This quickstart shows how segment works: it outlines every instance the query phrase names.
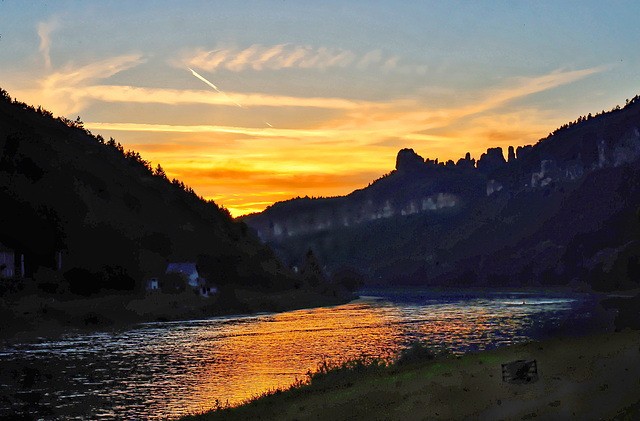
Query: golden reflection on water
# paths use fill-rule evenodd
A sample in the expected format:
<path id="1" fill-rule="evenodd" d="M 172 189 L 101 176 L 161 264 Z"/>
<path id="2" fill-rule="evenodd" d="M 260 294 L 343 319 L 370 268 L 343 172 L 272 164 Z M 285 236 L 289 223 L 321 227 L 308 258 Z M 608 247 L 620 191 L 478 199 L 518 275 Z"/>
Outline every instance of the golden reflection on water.
<path id="1" fill-rule="evenodd" d="M 13 412 L 12 401 L 4 398 L 25 391 L 19 376 L 10 374 L 10 367 L 21 367 L 42 374 L 31 388 L 43 391 L 41 406 L 46 409 L 55 408 L 56 416 L 49 419 L 166 419 L 203 411 L 225 404 L 235 405 L 267 391 L 288 386 L 317 368 L 320 362 L 336 363 L 363 356 L 391 359 L 408 343 L 415 340 L 427 341 L 435 349 L 449 349 L 458 353 L 529 340 L 536 330 L 546 331 L 548 323 L 555 323 L 568 315 L 588 314 L 569 298 L 549 298 L 543 294 L 528 293 L 525 306 L 520 293 L 412 290 L 388 291 L 387 299 L 365 300 L 331 308 L 321 308 L 280 313 L 161 323 L 144 324 L 130 330 L 69 335 L 59 340 L 14 344 L 0 348 L 0 393 L 0 418 Z"/>
<path id="2" fill-rule="evenodd" d="M 233 323 L 223 326 L 212 325 L 201 332 L 197 340 L 208 343 L 204 350 L 210 354 L 203 360 L 211 362 L 203 366 L 186 399 L 181 399 L 173 405 L 178 415 L 206 410 L 216 406 L 216 400 L 221 404 L 235 405 L 270 390 L 287 387 L 297 380 L 306 378 L 305 374 L 316 369 L 321 361 L 337 362 L 363 356 L 394 357 L 410 339 L 425 339 L 437 349 L 452 347 L 460 352 L 526 340 L 527 336 L 519 336 L 527 317 L 549 309 L 544 307 L 516 307 L 502 304 L 496 305 L 486 301 L 478 302 L 399 306 L 382 303 L 354 303 L 338 307 L 303 310 L 259 317 L 247 323 Z"/>
<path id="3" fill-rule="evenodd" d="M 337 361 L 359 357 L 363 355 L 373 356 L 390 355 L 397 350 L 399 339 L 395 327 L 385 321 L 385 308 L 362 310 L 358 304 L 349 307 L 325 308 L 289 312 L 266 317 L 243 329 L 243 334 L 231 334 L 218 342 L 211 351 L 216 355 L 216 363 L 205 368 L 201 374 L 201 381 L 185 403 L 189 406 L 188 412 L 195 412 L 215 406 L 216 398 L 223 404 L 235 405 L 269 390 L 287 387 L 299 379 L 304 379 L 309 370 L 314 371 L 322 360 Z"/>

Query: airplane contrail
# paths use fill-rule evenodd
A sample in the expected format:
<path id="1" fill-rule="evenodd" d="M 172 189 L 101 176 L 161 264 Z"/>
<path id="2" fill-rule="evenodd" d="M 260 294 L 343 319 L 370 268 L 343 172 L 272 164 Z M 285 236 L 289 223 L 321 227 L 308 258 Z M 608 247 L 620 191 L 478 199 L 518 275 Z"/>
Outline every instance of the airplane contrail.
<path id="1" fill-rule="evenodd" d="M 231 102 L 237 105 L 238 107 L 243 108 L 243 106 L 237 102 L 231 99 L 227 94 L 222 91 L 215 85 L 202 76 L 192 69 L 188 67 L 188 68 L 192 73 L 193 75 L 205 83 L 219 93 L 223 95 Z"/>
<path id="2" fill-rule="evenodd" d="M 222 91 L 215 85 L 199 74 L 194 70 L 189 67 L 187 67 L 195 77 L 196 77 L 205 83 L 212 88 L 217 92 L 225 96 L 228 100 L 236 105 L 241 108 L 245 109 L 247 109 L 237 102 L 231 99 L 226 93 Z M 273 128 L 273 125 L 272 125 L 266 121 L 262 121 L 271 128 Z"/>

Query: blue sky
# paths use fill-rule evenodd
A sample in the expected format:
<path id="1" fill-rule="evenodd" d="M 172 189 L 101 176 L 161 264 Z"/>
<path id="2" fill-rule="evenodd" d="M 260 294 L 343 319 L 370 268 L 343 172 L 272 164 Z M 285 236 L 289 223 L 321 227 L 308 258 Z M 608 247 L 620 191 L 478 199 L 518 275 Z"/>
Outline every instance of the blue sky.
<path id="1" fill-rule="evenodd" d="M 154 1 L 5 1 L 0 2 L 0 86 L 18 99 L 74 119 L 78 114 L 93 133 L 111 136 L 193 187 L 198 193 L 229 208 L 236 215 L 261 209 L 273 202 L 300 195 L 323 196 L 349 193 L 394 168 L 396 151 L 409 146 L 424 157 L 456 160 L 468 151 L 476 158 L 489 147 L 532 144 L 559 126 L 582 115 L 608 110 L 640 92 L 640 32 L 637 28 L 640 2 L 543 1 L 297 2 L 292 1 L 178 2 Z"/>

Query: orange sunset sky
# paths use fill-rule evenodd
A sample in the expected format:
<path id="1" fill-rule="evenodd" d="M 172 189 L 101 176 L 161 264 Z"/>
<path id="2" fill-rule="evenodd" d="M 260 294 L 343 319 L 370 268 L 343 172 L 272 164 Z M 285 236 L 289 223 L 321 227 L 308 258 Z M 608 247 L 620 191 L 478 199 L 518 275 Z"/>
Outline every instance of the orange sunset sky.
<path id="1" fill-rule="evenodd" d="M 455 161 L 468 152 L 477 159 L 488 147 L 531 144 L 577 116 L 608 110 L 640 92 L 639 2 L 557 1 L 421 1 L 417 2 L 367 1 L 304 2 L 286 1 L 183 1 L 86 1 L 26 2 L 7 0 L 0 3 L 0 86 L 17 99 L 73 119 L 79 115 L 91 132 L 116 139 L 127 149 L 135 149 L 155 167 L 160 162 L 170 178 L 177 178 L 194 188 L 197 193 L 228 208 L 234 216 L 260 211 L 274 202 L 298 196 L 328 196 L 348 194 L 395 168 L 396 151 L 407 146 L 426 158 Z"/>

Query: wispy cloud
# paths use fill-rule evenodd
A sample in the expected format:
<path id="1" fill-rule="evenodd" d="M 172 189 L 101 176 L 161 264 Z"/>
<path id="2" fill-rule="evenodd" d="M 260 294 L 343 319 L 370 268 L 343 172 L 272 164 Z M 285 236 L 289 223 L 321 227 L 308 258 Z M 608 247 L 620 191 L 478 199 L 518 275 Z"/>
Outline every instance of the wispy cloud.
<path id="1" fill-rule="evenodd" d="M 79 67 L 72 63 L 68 64 L 60 70 L 52 73 L 46 77 L 41 82 L 44 88 L 50 89 L 54 89 L 58 86 L 63 86 L 67 87 L 80 86 L 89 82 L 106 79 L 124 70 L 137 66 L 145 61 L 140 54 L 132 54 L 108 58 L 86 65 Z"/>
<path id="2" fill-rule="evenodd" d="M 69 64 L 43 78 L 38 89 L 49 99 L 35 103 L 55 104 L 68 115 L 93 102 L 108 102 L 169 105 L 196 104 L 223 106 L 236 105 L 275 107 L 285 123 L 284 110 L 299 119 L 301 114 L 297 107 L 332 108 L 328 118 L 314 125 L 295 128 L 293 122 L 272 127 L 246 127 L 230 114 L 226 124 L 197 124 L 177 124 L 175 119 L 157 120 L 163 124 L 146 124 L 142 122 L 85 122 L 85 128 L 104 135 L 123 133 L 121 139 L 141 139 L 136 149 L 148 159 L 160 161 L 170 175 L 179 178 L 207 197 L 218 199 L 237 214 L 254 210 L 248 202 L 232 204 L 238 189 L 246 193 L 279 189 L 268 200 L 282 200 L 302 193 L 345 194 L 393 167 L 394 156 L 399 147 L 412 147 L 422 154 L 443 160 L 460 158 L 467 150 L 477 157 L 489 146 L 517 145 L 534 142 L 543 125 L 537 120 L 552 121 L 533 105 L 511 108 L 506 106 L 528 95 L 566 85 L 603 71 L 607 66 L 578 70 L 560 70 L 539 76 L 510 78 L 499 84 L 470 92 L 452 92 L 460 97 L 461 106 L 430 103 L 428 94 L 378 101 L 357 101 L 340 98 L 304 98 L 276 95 L 227 93 L 228 98 L 214 91 L 147 88 L 103 84 L 109 77 L 145 62 L 141 55 L 125 55 L 78 67 Z M 384 66 L 387 61 L 381 53 L 372 53 L 351 62 L 355 66 Z M 235 66 L 255 55 L 269 61 L 278 56 L 278 51 L 249 52 Z M 160 138 L 176 147 L 159 149 L 152 139 Z M 353 174 L 352 179 L 342 182 L 329 174 Z M 291 63 L 302 64 L 301 58 L 291 57 Z M 226 147 L 218 147 L 222 138 Z M 344 60 L 335 54 L 334 60 Z"/>
<path id="3" fill-rule="evenodd" d="M 597 67 L 572 71 L 567 71 L 557 70 L 549 74 L 535 77 L 517 77 L 510 80 L 503 86 L 491 89 L 485 99 L 478 103 L 470 106 L 463 109 L 463 113 L 470 114 L 493 108 L 501 104 L 511 100 L 547 90 L 574 82 L 589 76 L 606 70 L 610 66 L 601 66 Z"/>
<path id="4" fill-rule="evenodd" d="M 47 21 L 41 22 L 38 25 L 38 30 L 37 30 L 40 40 L 39 52 L 42 53 L 46 68 L 49 69 L 51 68 L 51 59 L 50 55 L 51 39 L 51 35 L 53 31 L 57 29 L 60 25 L 58 17 L 54 16 Z"/>
<path id="5" fill-rule="evenodd" d="M 244 49 L 232 47 L 217 48 L 213 50 L 197 49 L 185 54 L 183 60 L 187 65 L 210 71 L 222 69 L 238 72 L 249 69 L 258 70 L 270 69 L 275 70 L 291 68 L 312 69 L 342 68 L 353 66 L 362 70 L 377 66 L 384 71 L 399 71 L 405 73 L 411 73 L 424 74 L 428 67 L 424 65 L 411 66 L 399 64 L 400 57 L 385 57 L 382 51 L 378 49 L 359 54 L 348 49 L 320 47 L 316 48 L 304 45 L 281 44 L 272 46 L 264 46 L 260 44 L 256 44 Z"/>
<path id="6" fill-rule="evenodd" d="M 111 85 L 94 85 L 83 94 L 91 98 L 104 101 L 113 102 L 157 103 L 175 105 L 184 104 L 235 105 L 239 103 L 245 106 L 299 107 L 308 107 L 342 109 L 360 109 L 368 107 L 375 107 L 379 108 L 384 106 L 376 103 L 364 101 L 354 101 L 342 98 L 298 97 L 275 95 L 257 94 L 225 93 L 225 95 L 216 95 L 210 91 L 200 90 L 186 90 L 155 88 L 143 88 L 131 86 Z"/>
<path id="7" fill-rule="evenodd" d="M 464 128 L 463 120 L 484 113 L 505 113 L 497 110 L 509 102 L 526 96 L 578 80 L 603 70 L 603 67 L 565 72 L 556 72 L 538 77 L 513 79 L 478 94 L 475 100 L 462 107 L 435 109 L 416 100 L 405 99 L 383 103 L 360 103 L 334 98 L 297 98 L 272 96 L 231 94 L 233 99 L 247 105 L 296 106 L 331 106 L 343 110 L 342 114 L 318 127 L 312 128 L 265 128 L 213 125 L 146 124 L 138 123 L 85 123 L 91 130 L 192 133 L 232 133 L 258 139 L 293 139 L 311 143 L 322 143 L 358 145 L 383 144 L 384 139 L 396 139 L 414 143 L 437 144 L 451 142 L 452 138 L 439 133 L 445 128 L 456 125 Z M 192 101 L 215 104 L 228 103 L 227 99 L 197 91 L 179 92 L 138 88 L 117 89 L 117 87 L 96 87 L 91 90 L 93 97 L 104 100 L 137 101 L 141 98 L 148 102 L 178 103 Z M 487 129 L 483 131 L 465 129 L 467 134 L 485 133 L 487 139 L 496 137 L 495 127 L 485 119 L 478 123 Z M 519 133 L 530 133 L 523 126 L 523 119 L 516 119 Z M 527 127 L 534 123 L 527 119 Z"/>
<path id="8" fill-rule="evenodd" d="M 577 81 L 606 70 L 609 66 L 602 66 L 574 71 L 555 71 L 545 75 L 533 77 L 519 77 L 510 79 L 496 86 L 486 88 L 471 94 L 468 100 L 462 102 L 466 105 L 454 107 L 438 107 L 416 100 L 407 100 L 391 103 L 385 110 L 367 110 L 367 112 L 355 112 L 348 115 L 349 121 L 345 121 L 345 125 L 352 126 L 356 125 L 362 127 L 366 126 L 383 134 L 387 134 L 382 139 L 393 138 L 403 134 L 384 129 L 385 127 L 401 125 L 405 130 L 404 135 L 415 140 L 434 140 L 428 135 L 431 131 L 456 124 L 461 120 L 474 115 L 496 110 L 511 102 L 535 93 L 541 92 Z M 457 95 L 465 96 L 465 92 Z"/>
<path id="9" fill-rule="evenodd" d="M 70 63 L 40 79 L 35 88 L 15 92 L 19 96 L 29 98 L 31 102 L 43 105 L 61 115 L 69 115 L 79 112 L 82 108 L 96 98 L 92 91 L 98 82 L 102 81 L 124 70 L 129 69 L 146 61 L 140 54 L 135 54 L 108 58 L 83 66 L 78 66 Z"/>
<path id="10" fill-rule="evenodd" d="M 255 128 L 231 126 L 197 125 L 146 124 L 140 123 L 111 123 L 87 122 L 84 126 L 91 130 L 142 132 L 163 132 L 186 133 L 231 133 L 244 135 L 256 138 L 271 138 L 313 141 L 324 141 L 327 139 L 341 139 L 332 141 L 333 144 L 350 142 L 351 144 L 367 132 L 360 129 L 348 130 L 341 128 L 295 129 L 264 127 L 266 128 Z"/>

